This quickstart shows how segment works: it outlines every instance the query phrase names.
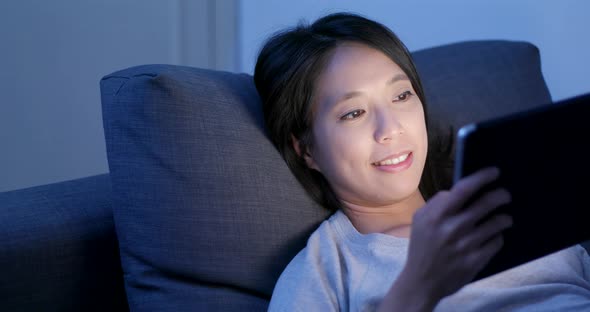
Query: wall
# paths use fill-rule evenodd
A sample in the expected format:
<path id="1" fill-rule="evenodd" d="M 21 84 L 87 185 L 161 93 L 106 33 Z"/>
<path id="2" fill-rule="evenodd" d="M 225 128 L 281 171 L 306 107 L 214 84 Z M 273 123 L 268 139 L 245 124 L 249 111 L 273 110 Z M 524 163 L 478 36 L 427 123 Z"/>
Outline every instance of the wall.
<path id="1" fill-rule="evenodd" d="M 235 0 L 229 0 L 124 0 L 77 1 L 73 0 L 47 1 L 21 0 L 0 1 L 0 191 L 4 191 L 77 178 L 108 172 L 100 105 L 99 78 L 114 71 L 136 65 L 155 63 L 177 64 L 229 70 L 236 70 L 238 62 L 237 54 L 224 51 L 235 51 Z"/>
<path id="2" fill-rule="evenodd" d="M 590 69 L 590 42 L 588 38 L 590 2 L 581 0 L 545 1 L 523 0 L 471 1 L 467 0 L 429 1 L 391 1 L 385 0 L 357 1 L 299 0 L 295 2 L 264 0 L 249 1 L 229 0 L 110 0 L 91 1 L 59 0 L 49 2 L 30 0 L 0 0 L 0 192 L 108 172 L 102 124 L 98 83 L 101 77 L 116 70 L 140 64 L 159 63 L 176 64 L 252 73 L 256 55 L 263 40 L 274 31 L 303 19 L 312 20 L 323 14 L 341 10 L 358 12 L 382 22 L 393 29 L 411 50 L 462 40 L 479 39 L 529 40 L 540 48 L 544 75 L 555 100 L 590 91 L 590 83 L 586 76 Z"/>
<path id="3" fill-rule="evenodd" d="M 359 13 L 381 22 L 391 28 L 412 51 L 424 48 L 457 41 L 477 39 L 500 39 L 529 41 L 538 46 L 541 53 L 542 67 L 544 75 L 554 100 L 576 95 L 585 92 L 590 92 L 590 79 L 586 78 L 590 70 L 590 39 L 588 41 L 590 1 L 580 0 L 546 1 L 522 0 L 513 1 L 509 0 L 485 1 L 458 0 L 440 1 L 435 0 L 399 1 L 378 0 L 368 1 L 345 0 L 341 1 L 313 0 L 302 0 L 286 2 L 267 0 L 243 1 L 239 10 L 241 19 L 239 25 L 240 48 L 242 52 L 241 71 L 252 73 L 258 51 L 264 39 L 273 32 L 283 27 L 295 25 L 301 19 L 311 21 L 324 14 L 341 10 Z"/>

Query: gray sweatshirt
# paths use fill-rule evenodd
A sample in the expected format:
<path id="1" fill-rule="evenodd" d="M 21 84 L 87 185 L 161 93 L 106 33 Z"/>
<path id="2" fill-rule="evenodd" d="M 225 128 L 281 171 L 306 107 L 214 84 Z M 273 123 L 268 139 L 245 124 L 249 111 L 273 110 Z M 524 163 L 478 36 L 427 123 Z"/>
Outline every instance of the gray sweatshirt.
<path id="1" fill-rule="evenodd" d="M 409 240 L 379 233 L 369 234 L 361 234 L 357 231 L 343 212 L 338 211 L 321 225 L 310 237 L 306 247 L 294 258 L 281 275 L 275 287 L 268 311 L 374 311 L 401 271 L 406 261 Z M 467 285 L 454 294 L 443 299 L 436 307 L 436 312 L 457 311 L 590 311 L 590 258 L 581 246 L 577 245 Z"/>

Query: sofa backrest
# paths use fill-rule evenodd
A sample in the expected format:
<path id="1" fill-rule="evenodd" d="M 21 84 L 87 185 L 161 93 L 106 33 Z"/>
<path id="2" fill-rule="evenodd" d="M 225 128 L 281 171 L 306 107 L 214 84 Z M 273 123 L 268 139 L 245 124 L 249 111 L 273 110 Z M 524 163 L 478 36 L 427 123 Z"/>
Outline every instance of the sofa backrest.
<path id="1" fill-rule="evenodd" d="M 101 83 L 104 124 L 113 195 L 114 216 L 129 304 L 132 309 L 162 310 L 172 307 L 182 310 L 220 309 L 225 310 L 264 310 L 279 274 L 294 255 L 303 247 L 308 236 L 329 214 L 307 196 L 266 136 L 260 103 L 251 76 L 170 65 L 146 65 L 123 70 L 104 77 Z M 448 150 L 453 150 L 453 130 L 469 122 L 495 117 L 549 103 L 551 99 L 542 76 L 538 49 L 529 43 L 502 41 L 476 41 L 448 45 L 415 52 L 413 56 L 425 88 L 432 131 L 429 135 L 449 143 Z M 450 173 L 453 161 L 452 153 L 440 163 Z"/>

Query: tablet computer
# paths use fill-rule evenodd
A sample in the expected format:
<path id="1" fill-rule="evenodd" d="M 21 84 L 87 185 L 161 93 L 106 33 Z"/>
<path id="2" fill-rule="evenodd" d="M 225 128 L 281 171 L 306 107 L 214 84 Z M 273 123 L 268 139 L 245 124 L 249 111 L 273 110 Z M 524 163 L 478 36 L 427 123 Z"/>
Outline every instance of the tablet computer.
<path id="1" fill-rule="evenodd" d="M 590 93 L 589 93 L 530 110 L 464 126 L 457 133 L 457 144 L 454 173 L 454 182 L 484 167 L 495 166 L 501 170 L 500 178 L 487 189 L 502 186 L 512 194 L 512 203 L 498 208 L 495 213 L 507 213 L 513 217 L 513 226 L 504 232 L 504 246 L 477 276 L 475 281 L 590 239 L 590 132 Z"/>

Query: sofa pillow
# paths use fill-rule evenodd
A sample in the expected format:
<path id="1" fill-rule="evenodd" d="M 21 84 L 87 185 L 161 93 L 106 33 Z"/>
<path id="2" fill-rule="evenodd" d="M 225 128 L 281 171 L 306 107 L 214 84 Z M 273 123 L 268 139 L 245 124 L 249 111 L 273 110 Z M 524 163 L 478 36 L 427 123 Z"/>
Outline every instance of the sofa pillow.
<path id="1" fill-rule="evenodd" d="M 499 117 L 551 103 L 551 97 L 542 74 L 538 48 L 528 42 L 490 41 L 469 41 L 431 48 L 415 52 L 413 56 L 425 90 L 429 131 L 429 154 L 438 173 L 436 187 L 449 188 L 452 183 L 456 133 L 461 126 L 473 122 Z"/>
<path id="2" fill-rule="evenodd" d="M 146 65 L 123 70 L 104 77 L 101 83 L 104 124 L 113 195 L 113 207 L 128 300 L 132 309 L 199 311 L 204 310 L 265 310 L 277 278 L 293 256 L 303 247 L 308 236 L 329 214 L 308 197 L 265 135 L 260 102 L 251 77 L 247 75 L 168 65 Z M 535 47 L 527 43 L 499 41 L 484 41 L 454 44 L 413 53 L 426 90 L 433 129 L 447 129 L 475 120 L 497 116 L 549 102 L 550 98 L 540 71 L 539 53 Z M 432 136 L 439 136 L 452 143 L 452 132 L 435 130 Z"/>

